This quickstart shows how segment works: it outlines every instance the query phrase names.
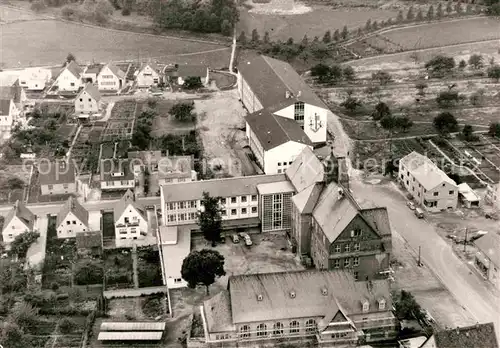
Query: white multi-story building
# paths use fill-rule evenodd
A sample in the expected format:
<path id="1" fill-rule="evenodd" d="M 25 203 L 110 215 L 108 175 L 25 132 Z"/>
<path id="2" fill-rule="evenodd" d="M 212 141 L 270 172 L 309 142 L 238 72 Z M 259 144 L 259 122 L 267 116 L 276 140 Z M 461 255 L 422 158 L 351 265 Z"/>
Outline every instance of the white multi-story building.
<path id="1" fill-rule="evenodd" d="M 457 208 L 458 196 L 458 188 L 457 184 L 432 162 L 429 158 L 414 151 L 401 159 L 399 165 L 399 180 L 405 188 L 413 197 L 416 202 L 430 212 L 436 212 L 453 209 Z"/>
<path id="2" fill-rule="evenodd" d="M 261 55 L 260 54 L 238 64 L 238 87 L 239 97 L 249 113 L 254 113 L 263 109 L 268 109 L 272 114 L 294 120 L 300 125 L 312 143 L 317 144 L 327 142 L 327 117 L 329 109 L 307 84 L 303 80 L 289 63 Z"/>
<path id="3" fill-rule="evenodd" d="M 115 205 L 114 209 L 115 231 L 117 243 L 121 240 L 131 239 L 133 240 L 142 239 L 147 235 L 148 229 L 148 223 L 146 213 L 143 207 L 137 202 L 136 202 L 134 193 L 130 190 L 128 190 L 119 202 Z"/>
<path id="4" fill-rule="evenodd" d="M 104 66 L 97 76 L 98 89 L 100 90 L 117 91 L 121 90 L 124 86 L 125 80 L 125 73 L 118 67 L 112 63 L 110 63 Z"/>

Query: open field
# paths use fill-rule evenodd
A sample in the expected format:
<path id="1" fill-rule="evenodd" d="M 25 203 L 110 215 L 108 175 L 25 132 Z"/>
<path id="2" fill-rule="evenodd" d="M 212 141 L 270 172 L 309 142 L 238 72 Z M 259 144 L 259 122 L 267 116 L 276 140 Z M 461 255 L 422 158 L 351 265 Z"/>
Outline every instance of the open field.
<path id="1" fill-rule="evenodd" d="M 350 30 L 364 25 L 368 19 L 379 21 L 397 17 L 397 11 L 392 10 L 370 9 L 366 8 L 348 9 L 342 9 L 336 10 L 330 6 L 314 5 L 310 7 L 298 4 L 294 1 L 290 0 L 285 6 L 286 15 L 282 14 L 270 14 L 273 8 L 278 8 L 271 3 L 258 5 L 247 2 L 255 8 L 251 10 L 242 9 L 240 12 L 240 21 L 238 24 L 238 32 L 242 30 L 246 32 L 248 38 L 253 29 L 257 28 L 262 38 L 265 31 L 268 31 L 272 40 L 286 40 L 291 37 L 295 40 L 301 40 L 305 34 L 311 39 L 315 36 L 322 37 L 326 30 L 331 30 L 332 34 L 337 29 L 341 30 L 346 24 Z"/>
<path id="2" fill-rule="evenodd" d="M 180 122 L 174 119 L 169 113 L 171 108 L 177 103 L 188 103 L 192 102 L 191 98 L 190 100 L 180 100 L 176 101 L 172 100 L 158 100 L 155 107 L 155 111 L 157 112 L 157 116 L 153 119 L 152 134 L 153 136 L 158 137 L 169 134 L 186 134 L 193 130 L 194 130 L 195 126 L 194 122 Z"/>

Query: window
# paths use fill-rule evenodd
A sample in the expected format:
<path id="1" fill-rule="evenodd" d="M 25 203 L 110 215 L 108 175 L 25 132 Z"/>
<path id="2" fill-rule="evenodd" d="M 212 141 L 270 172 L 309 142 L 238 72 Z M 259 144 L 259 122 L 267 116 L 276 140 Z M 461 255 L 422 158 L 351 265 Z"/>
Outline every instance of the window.
<path id="1" fill-rule="evenodd" d="M 179 205 L 179 209 L 185 209 L 186 207 L 186 203 L 184 202 L 180 202 L 178 203 Z"/>
<path id="2" fill-rule="evenodd" d="M 71 81 L 70 86 L 74 87 L 75 85 L 76 84 L 72 82 Z"/>
<path id="3" fill-rule="evenodd" d="M 306 325 L 306 333 L 312 334 L 310 333 L 315 333 L 316 329 L 316 321 L 314 319 L 310 319 L 306 322 L 305 327 Z"/>
<path id="4" fill-rule="evenodd" d="M 369 303 L 368 301 L 364 301 L 363 304 L 363 312 L 368 312 L 369 310 Z"/>
<path id="5" fill-rule="evenodd" d="M 334 268 L 339 268 L 340 266 L 340 261 L 339 259 L 335 259 L 334 262 Z"/>
<path id="6" fill-rule="evenodd" d="M 294 106 L 294 119 L 297 121 L 304 121 L 304 112 L 305 106 L 303 102 L 296 102 Z"/>
<path id="7" fill-rule="evenodd" d="M 335 251 L 336 253 L 340 253 L 341 251 L 341 246 L 340 244 L 336 244 L 335 247 Z"/>
<path id="8" fill-rule="evenodd" d="M 353 275 L 355 280 L 359 280 L 359 272 L 355 271 L 354 273 L 353 271 Z"/>
<path id="9" fill-rule="evenodd" d="M 187 215 L 186 213 L 183 213 L 179 214 L 178 220 L 181 221 L 185 221 L 187 216 Z"/>
<path id="10" fill-rule="evenodd" d="M 174 278 L 174 283 L 178 283 L 182 282 L 182 278 L 176 278 L 175 280 Z"/>
<path id="11" fill-rule="evenodd" d="M 79 101 L 82 102 L 83 102 L 83 98 L 80 98 Z"/>
<path id="12" fill-rule="evenodd" d="M 176 220 L 176 215 L 174 214 L 169 214 L 167 217 L 167 221 L 170 222 L 175 222 Z"/>
<path id="13" fill-rule="evenodd" d="M 185 182 L 186 179 L 184 178 L 179 178 L 178 177 L 177 182 Z"/>
<path id="14" fill-rule="evenodd" d="M 125 223 L 129 223 L 130 221 L 129 222 L 129 217 L 125 217 L 124 220 Z"/>
<path id="15" fill-rule="evenodd" d="M 293 161 L 291 161 L 290 160 L 289 165 L 292 165 Z"/>
<path id="16" fill-rule="evenodd" d="M 346 244 L 345 247 L 345 252 L 350 252 L 350 244 Z"/>
<path id="17" fill-rule="evenodd" d="M 353 266 L 359 266 L 359 257 L 354 257 L 353 260 Z"/>
<path id="18" fill-rule="evenodd" d="M 226 204 L 226 198 L 221 198 L 221 204 Z"/>
<path id="19" fill-rule="evenodd" d="M 75 226 L 76 224 L 76 220 L 73 220 L 72 222 Z"/>
<path id="20" fill-rule="evenodd" d="M 434 191 L 433 196 L 438 196 L 439 192 L 435 192 Z"/>
<path id="21" fill-rule="evenodd" d="M 91 98 L 88 98 L 88 101 L 91 102 L 92 101 Z"/>
<path id="22" fill-rule="evenodd" d="M 231 197 L 231 203 L 233 203 L 233 204 L 237 202 L 237 198 L 235 197 Z"/>
<path id="23" fill-rule="evenodd" d="M 227 214 L 226 210 L 222 210 L 221 213 L 222 216 L 226 216 Z"/>
<path id="24" fill-rule="evenodd" d="M 283 331 L 284 325 L 280 322 L 278 322 L 274 324 L 273 335 L 279 336 L 283 335 L 284 329 Z"/>
<path id="25" fill-rule="evenodd" d="M 231 215 L 237 215 L 237 210 L 235 209 L 231 209 Z"/>
<path id="26" fill-rule="evenodd" d="M 241 210 L 241 214 L 247 214 L 247 208 L 242 208 Z"/>
<path id="27" fill-rule="evenodd" d="M 300 325 L 298 321 L 294 320 L 291 322 L 290 323 L 290 333 L 299 333 L 300 329 L 299 330 Z"/>
<path id="28" fill-rule="evenodd" d="M 449 192 L 449 195 L 453 195 L 454 193 L 453 189 L 452 191 L 451 189 Z"/>
<path id="29" fill-rule="evenodd" d="M 250 332 L 249 334 L 250 329 L 249 325 L 243 325 L 240 329 L 240 337 L 245 338 L 251 337 L 250 336 Z"/>
<path id="30" fill-rule="evenodd" d="M 266 336 L 267 334 L 267 328 L 265 324 L 263 323 L 262 323 L 257 326 L 257 336 L 259 337 Z"/>
<path id="31" fill-rule="evenodd" d="M 247 197 L 245 196 L 241 196 L 241 201 L 242 203 L 246 203 L 247 201 Z"/>
<path id="32" fill-rule="evenodd" d="M 382 300 L 379 300 L 379 310 L 385 310 L 386 304 L 385 300 L 384 299 L 380 299 Z"/>
<path id="33" fill-rule="evenodd" d="M 66 182 L 64 185 L 63 183 L 63 188 L 66 189 L 68 189 L 69 186 Z"/>
<path id="34" fill-rule="evenodd" d="M 197 202 L 194 200 L 190 201 L 189 204 L 190 208 L 196 208 L 197 206 Z"/>
<path id="35" fill-rule="evenodd" d="M 53 185 L 49 184 L 48 187 L 49 190 L 52 190 L 53 189 Z"/>
<path id="36" fill-rule="evenodd" d="M 278 166 L 281 166 L 283 164 L 280 162 L 278 162 Z"/>
<path id="37" fill-rule="evenodd" d="M 354 251 L 359 251 L 360 249 L 360 243 L 355 243 L 354 246 Z"/>
<path id="38" fill-rule="evenodd" d="M 176 208 L 176 203 L 174 202 L 170 202 L 172 203 L 168 203 L 168 210 L 175 210 Z"/>
<path id="39" fill-rule="evenodd" d="M 252 207 L 251 210 L 252 213 L 257 213 L 257 207 Z"/>
<path id="40" fill-rule="evenodd" d="M 344 260 L 344 267 L 349 267 L 350 265 L 350 260 L 351 259 L 347 258 L 345 259 Z"/>
<path id="41" fill-rule="evenodd" d="M 70 221 L 66 221 L 66 224 L 69 225 L 72 223 Z M 14 227 L 14 226 L 13 225 L 13 227 Z"/>
<path id="42" fill-rule="evenodd" d="M 257 201 L 257 195 L 252 195 L 251 198 L 252 201 Z"/>

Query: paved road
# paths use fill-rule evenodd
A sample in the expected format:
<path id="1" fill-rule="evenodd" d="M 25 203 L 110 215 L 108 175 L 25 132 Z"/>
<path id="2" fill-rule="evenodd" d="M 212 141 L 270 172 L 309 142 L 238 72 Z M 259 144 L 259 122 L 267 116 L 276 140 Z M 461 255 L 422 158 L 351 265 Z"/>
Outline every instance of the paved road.
<path id="1" fill-rule="evenodd" d="M 479 322 L 494 322 L 497 332 L 497 337 L 500 337 L 500 299 L 484 284 L 484 280 L 475 273 L 470 271 L 467 265 L 462 262 L 453 252 L 451 246 L 437 234 L 433 227 L 424 220 L 418 220 L 406 206 L 404 196 L 396 190 L 392 183 L 375 185 L 368 184 L 357 181 L 353 181 L 351 185 L 355 196 L 361 200 L 371 201 L 380 206 L 387 206 L 393 229 L 403 236 L 412 248 L 417 250 L 420 245 L 423 263 L 430 268 L 455 297 L 460 304 Z"/>

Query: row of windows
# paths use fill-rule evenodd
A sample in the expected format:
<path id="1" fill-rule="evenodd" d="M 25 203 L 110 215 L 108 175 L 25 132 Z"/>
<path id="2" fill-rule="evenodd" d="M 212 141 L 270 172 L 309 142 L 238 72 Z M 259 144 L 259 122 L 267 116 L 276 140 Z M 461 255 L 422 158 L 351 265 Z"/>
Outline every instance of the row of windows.
<path id="1" fill-rule="evenodd" d="M 173 182 L 173 179 L 171 178 L 165 178 L 162 180 L 166 183 L 170 183 Z M 185 182 L 186 180 L 186 178 L 178 178 L 177 177 L 176 182 Z"/>
<path id="2" fill-rule="evenodd" d="M 117 84 L 113 81 L 108 81 L 110 82 L 105 81 L 101 81 L 100 84 L 101 85 L 113 85 L 113 86 Z"/>
<path id="3" fill-rule="evenodd" d="M 230 209 L 230 215 L 233 216 L 237 215 L 238 211 L 238 209 Z M 248 213 L 248 209 L 246 208 L 241 208 L 241 214 L 244 215 Z M 257 213 L 257 207 L 251 207 L 251 213 L 253 214 Z M 227 216 L 228 211 L 226 210 L 222 210 L 221 213 L 222 216 Z"/>
<path id="4" fill-rule="evenodd" d="M 113 79 L 114 77 L 114 75 L 101 75 L 101 78 L 106 79 Z"/>
<path id="5" fill-rule="evenodd" d="M 447 193 L 450 195 L 454 195 L 454 190 L 451 190 Z M 435 192 L 434 191 L 433 196 L 439 196 L 439 192 Z M 403 181 L 404 179 L 404 173 L 400 176 Z M 411 182 L 415 182 L 416 181 L 415 177 L 413 177 Z M 409 186 L 409 180 L 406 180 L 406 185 Z M 418 188 L 421 188 L 422 186 L 419 182 L 418 184 Z M 407 172 L 407 176 L 410 177 L 410 174 L 408 170 Z M 415 191 L 415 187 L 412 186 L 412 190 Z M 424 193 L 428 192 L 426 191 L 428 190 L 424 189 Z M 443 182 L 442 187 L 445 187 L 445 185 Z"/>
<path id="6" fill-rule="evenodd" d="M 83 102 L 83 98 L 80 98 L 79 101 L 82 102 Z M 88 98 L 88 101 L 90 102 L 93 100 L 90 98 Z"/>
<path id="7" fill-rule="evenodd" d="M 353 257 L 355 258 L 336 259 L 333 262 L 333 267 L 336 268 L 340 268 L 341 263 L 342 265 L 342 259 L 343 261 L 343 266 L 344 268 L 351 267 L 351 264 L 354 268 L 355 267 L 359 266 L 359 257 Z"/>
<path id="8" fill-rule="evenodd" d="M 194 208 L 198 208 L 198 204 L 196 200 L 190 200 L 192 201 L 171 202 L 167 203 L 167 209 L 169 210 L 186 209 Z M 239 197 L 230 197 L 229 200 L 231 204 L 235 204 L 238 203 L 238 198 Z M 247 196 L 242 196 L 240 197 L 240 202 L 243 203 L 249 202 Z M 220 203 L 220 204 L 224 205 L 227 204 L 228 199 L 227 198 L 221 198 Z M 252 202 L 256 202 L 258 198 L 257 199 L 257 195 L 253 195 L 252 194 L 251 199 Z"/>
<path id="9" fill-rule="evenodd" d="M 351 244 L 347 243 L 348 244 L 343 244 L 339 243 L 334 245 L 334 250 L 336 253 L 345 252 L 351 252 Z M 360 249 L 360 243 L 354 243 L 353 247 L 353 251 L 359 251 Z M 343 249 L 342 247 L 343 245 Z"/>
<path id="10" fill-rule="evenodd" d="M 238 197 L 231 197 L 230 200 L 231 204 L 234 204 L 238 202 Z M 245 203 L 249 200 L 247 200 L 247 196 L 240 196 L 240 201 L 241 203 Z M 258 201 L 257 200 L 257 195 L 252 195 L 251 197 L 251 201 L 254 202 Z M 221 198 L 221 204 L 226 204 L 227 200 L 226 198 Z"/>
<path id="11" fill-rule="evenodd" d="M 48 185 L 47 185 L 49 190 L 52 190 L 54 187 L 54 185 L 50 184 Z M 66 189 L 69 187 L 69 184 L 65 183 L 64 185 L 63 183 L 63 188 Z"/>
<path id="12" fill-rule="evenodd" d="M 283 323 L 277 321 L 273 326 L 268 328 L 265 323 L 261 323 L 257 325 L 256 330 L 256 337 L 262 337 L 270 335 L 279 336 L 283 335 L 285 332 L 285 327 Z M 317 330 L 317 322 L 313 319 L 309 319 L 305 325 L 305 332 L 309 334 L 314 334 Z M 287 333 L 293 334 L 297 334 L 301 331 L 299 321 L 294 320 L 289 323 L 289 327 L 286 329 Z M 247 338 L 251 336 L 250 327 L 249 325 L 243 325 L 240 329 L 240 337 Z"/>
<path id="13" fill-rule="evenodd" d="M 121 180 L 119 185 L 118 183 L 117 186 L 124 185 L 128 185 L 129 182 L 126 180 Z M 106 184 L 108 186 L 114 186 L 116 182 L 117 181 L 107 181 Z"/>
<path id="14" fill-rule="evenodd" d="M 191 213 L 187 213 L 171 214 L 167 215 L 167 220 L 168 222 L 183 221 L 193 221 L 197 219 L 197 213 L 195 212 L 189 212 Z"/>

